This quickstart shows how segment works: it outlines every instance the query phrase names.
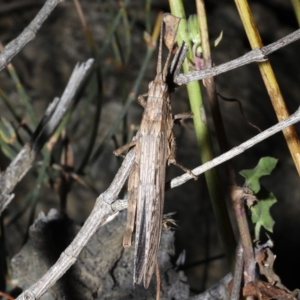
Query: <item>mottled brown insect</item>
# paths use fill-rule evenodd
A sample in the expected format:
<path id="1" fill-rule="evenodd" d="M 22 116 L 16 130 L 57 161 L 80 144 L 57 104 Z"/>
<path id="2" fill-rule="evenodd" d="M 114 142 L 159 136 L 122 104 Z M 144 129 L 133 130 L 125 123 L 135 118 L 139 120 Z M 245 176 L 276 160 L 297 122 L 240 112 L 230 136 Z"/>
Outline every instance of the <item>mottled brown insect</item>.
<path id="1" fill-rule="evenodd" d="M 113 152 L 118 155 L 130 147 L 135 146 L 135 163 L 130 173 L 128 184 L 128 196 L 127 223 L 126 230 L 123 241 L 123 247 L 130 247 L 135 223 L 135 248 L 134 271 L 134 283 L 140 283 L 143 279 L 144 287 L 148 287 L 155 268 L 160 240 L 162 227 L 163 209 L 165 189 L 165 181 L 166 163 L 172 163 L 178 166 L 187 172 L 191 173 L 190 171 L 177 163 L 175 159 L 175 140 L 172 129 L 174 120 L 171 110 L 170 95 L 174 88 L 173 81 L 174 75 L 178 73 L 187 51 L 187 46 L 183 45 L 177 52 L 169 68 L 172 48 L 170 49 L 164 68 L 162 70 L 162 40 L 163 24 L 162 22 L 157 68 L 157 74 L 155 78 L 149 85 L 149 89 L 147 95 L 139 96 L 138 100 L 144 108 L 143 118 L 135 140 Z M 175 36 L 174 35 L 172 49 L 174 45 Z M 147 96 L 147 101 L 143 98 Z"/>

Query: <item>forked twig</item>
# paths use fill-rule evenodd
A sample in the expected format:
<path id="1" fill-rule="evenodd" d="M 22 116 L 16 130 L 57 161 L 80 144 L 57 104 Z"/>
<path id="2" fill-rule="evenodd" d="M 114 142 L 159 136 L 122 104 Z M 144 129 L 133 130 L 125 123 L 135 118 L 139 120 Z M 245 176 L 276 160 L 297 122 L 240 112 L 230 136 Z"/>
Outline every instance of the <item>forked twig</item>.
<path id="1" fill-rule="evenodd" d="M 215 67 L 210 68 L 199 71 L 195 71 L 183 74 L 179 74 L 174 80 L 178 85 L 186 84 L 192 81 L 199 80 L 210 77 L 216 76 L 220 74 L 234 69 L 242 66 L 248 64 L 255 62 L 261 62 L 267 60 L 266 56 L 280 49 L 287 45 L 300 39 L 300 28 L 292 33 L 282 38 L 275 42 L 261 48 L 257 48 L 238 58 L 228 62 Z"/>
<path id="2" fill-rule="evenodd" d="M 41 26 L 48 17 L 52 11 L 59 3 L 65 0 L 47 0 L 42 8 L 39 12 L 31 22 L 16 39 L 13 40 L 8 44 L 6 46 L 0 54 L 0 71 L 7 66 L 7 65 L 20 51 L 27 43 L 34 39 L 37 33 Z"/>

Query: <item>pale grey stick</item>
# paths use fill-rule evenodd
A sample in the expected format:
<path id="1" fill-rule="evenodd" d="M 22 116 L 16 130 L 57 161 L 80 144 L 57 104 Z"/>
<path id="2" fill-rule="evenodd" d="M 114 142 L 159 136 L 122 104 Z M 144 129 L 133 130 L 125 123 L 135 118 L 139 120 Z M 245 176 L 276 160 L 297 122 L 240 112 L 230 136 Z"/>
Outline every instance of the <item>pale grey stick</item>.
<path id="1" fill-rule="evenodd" d="M 50 105 L 40 123 L 38 126 L 41 132 L 37 129 L 33 134 L 32 140 L 31 144 L 38 144 L 40 139 L 38 135 L 46 131 L 46 140 L 53 133 L 56 128 L 66 112 L 71 101 L 75 96 L 87 75 L 91 70 L 94 59 L 88 59 L 86 62 L 76 65 L 73 71 L 66 87 L 61 97 L 56 104 L 54 100 L 51 108 Z M 40 148 L 41 145 L 35 145 Z M 37 141 L 34 140 L 37 139 Z"/>
<path id="2" fill-rule="evenodd" d="M 65 0 L 47 0 L 42 8 L 36 16 L 32 21 L 23 31 L 19 36 L 8 44 L 6 46 L 0 54 L 0 71 L 7 66 L 16 54 L 18 54 L 21 49 L 29 42 L 35 38 L 37 32 L 40 28 L 44 21 L 45 21 L 57 4 Z"/>
<path id="3" fill-rule="evenodd" d="M 192 170 L 192 173 L 198 176 L 199 175 L 216 166 L 242 153 L 256 144 L 262 141 L 289 126 L 294 124 L 300 121 L 300 108 L 298 108 L 296 112 L 286 119 L 269 128 L 257 135 L 236 147 L 223 154 L 212 160 Z M 194 177 L 186 173 L 182 175 L 171 180 L 170 187 L 173 188 L 181 185 Z M 297 154 L 300 155 L 300 153 Z"/>
<path id="4" fill-rule="evenodd" d="M 24 146 L 7 168 L 0 176 L 0 215 L 7 206 L 10 203 L 14 196 L 12 192 L 16 185 L 30 169 L 34 160 L 38 154 L 40 149 L 42 148 L 48 139 L 53 133 L 63 116 L 70 103 L 74 97 L 80 85 L 85 78 L 93 63 L 94 59 L 89 59 L 84 63 L 76 66 L 65 89 L 61 99 L 56 98 L 49 106 L 46 111 L 45 115 L 41 121 L 33 135 L 31 142 L 24 145 Z"/>
<path id="5" fill-rule="evenodd" d="M 60 256 L 58 260 L 39 281 L 34 284 L 21 294 L 17 299 L 20 300 L 35 300 L 41 297 L 49 288 L 53 286 L 62 275 L 74 264 L 83 248 L 94 234 L 100 226 L 104 224 L 108 218 L 118 213 L 112 209 L 112 203 L 115 201 L 127 178 L 135 158 L 135 154 L 132 149 L 126 156 L 119 170 L 109 188 L 97 198 L 95 205 L 90 215 L 73 241 Z"/>
<path id="6" fill-rule="evenodd" d="M 300 28 L 294 32 L 275 42 L 267 46 L 261 48 L 257 48 L 238 58 L 229 62 L 225 63 L 215 67 L 198 71 L 195 71 L 183 74 L 179 74 L 174 80 L 175 83 L 179 85 L 186 84 L 192 81 L 199 80 L 209 77 L 212 77 L 228 71 L 253 62 L 262 62 L 266 60 L 266 56 L 287 45 L 299 39 L 300 37 Z"/>

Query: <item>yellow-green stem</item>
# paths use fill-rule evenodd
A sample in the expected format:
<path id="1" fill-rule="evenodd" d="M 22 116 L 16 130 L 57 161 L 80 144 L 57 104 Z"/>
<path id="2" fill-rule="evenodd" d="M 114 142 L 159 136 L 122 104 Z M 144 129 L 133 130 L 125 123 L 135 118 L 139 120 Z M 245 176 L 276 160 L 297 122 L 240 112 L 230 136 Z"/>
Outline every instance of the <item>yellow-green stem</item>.
<path id="1" fill-rule="evenodd" d="M 205 173 L 205 177 L 207 184 L 218 228 L 224 247 L 230 267 L 233 264 L 235 249 L 235 243 L 234 236 L 227 210 L 224 197 L 216 169 L 211 169 Z M 192 82 L 187 85 L 187 90 L 192 111 L 194 115 L 194 123 L 197 140 L 200 147 L 200 155 L 203 163 L 211 160 L 214 158 L 212 145 L 207 125 L 206 116 L 203 103 L 200 86 L 199 82 Z M 189 45 L 189 49 L 191 49 L 191 44 L 187 35 L 187 22 L 185 17 L 185 13 L 182 1 L 176 0 L 169 0 L 171 11 L 175 16 L 182 18 L 180 22 L 177 41 L 181 44 L 184 40 Z M 187 58 L 183 65 L 184 72 L 188 72 L 189 68 Z M 189 50 L 188 59 L 192 59 L 191 51 Z"/>
<path id="2" fill-rule="evenodd" d="M 300 1 L 298 0 L 291 0 L 293 7 L 297 20 L 299 26 L 300 28 Z"/>

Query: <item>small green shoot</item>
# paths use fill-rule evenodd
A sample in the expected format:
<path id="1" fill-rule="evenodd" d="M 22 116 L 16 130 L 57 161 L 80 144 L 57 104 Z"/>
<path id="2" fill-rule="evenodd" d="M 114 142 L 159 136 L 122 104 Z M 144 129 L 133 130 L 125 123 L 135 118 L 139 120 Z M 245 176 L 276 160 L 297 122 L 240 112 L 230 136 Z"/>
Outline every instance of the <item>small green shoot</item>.
<path id="1" fill-rule="evenodd" d="M 257 202 L 250 207 L 252 214 L 251 218 L 253 223 L 255 224 L 255 240 L 259 240 L 261 229 L 263 227 L 268 231 L 272 233 L 275 222 L 272 217 L 270 213 L 271 208 L 277 201 L 273 193 L 270 192 L 261 186 L 259 181 L 262 176 L 270 175 L 276 165 L 278 160 L 274 158 L 270 157 L 262 157 L 257 166 L 253 169 L 243 170 L 239 173 L 246 179 L 245 185 L 249 187 L 257 197 Z"/>

